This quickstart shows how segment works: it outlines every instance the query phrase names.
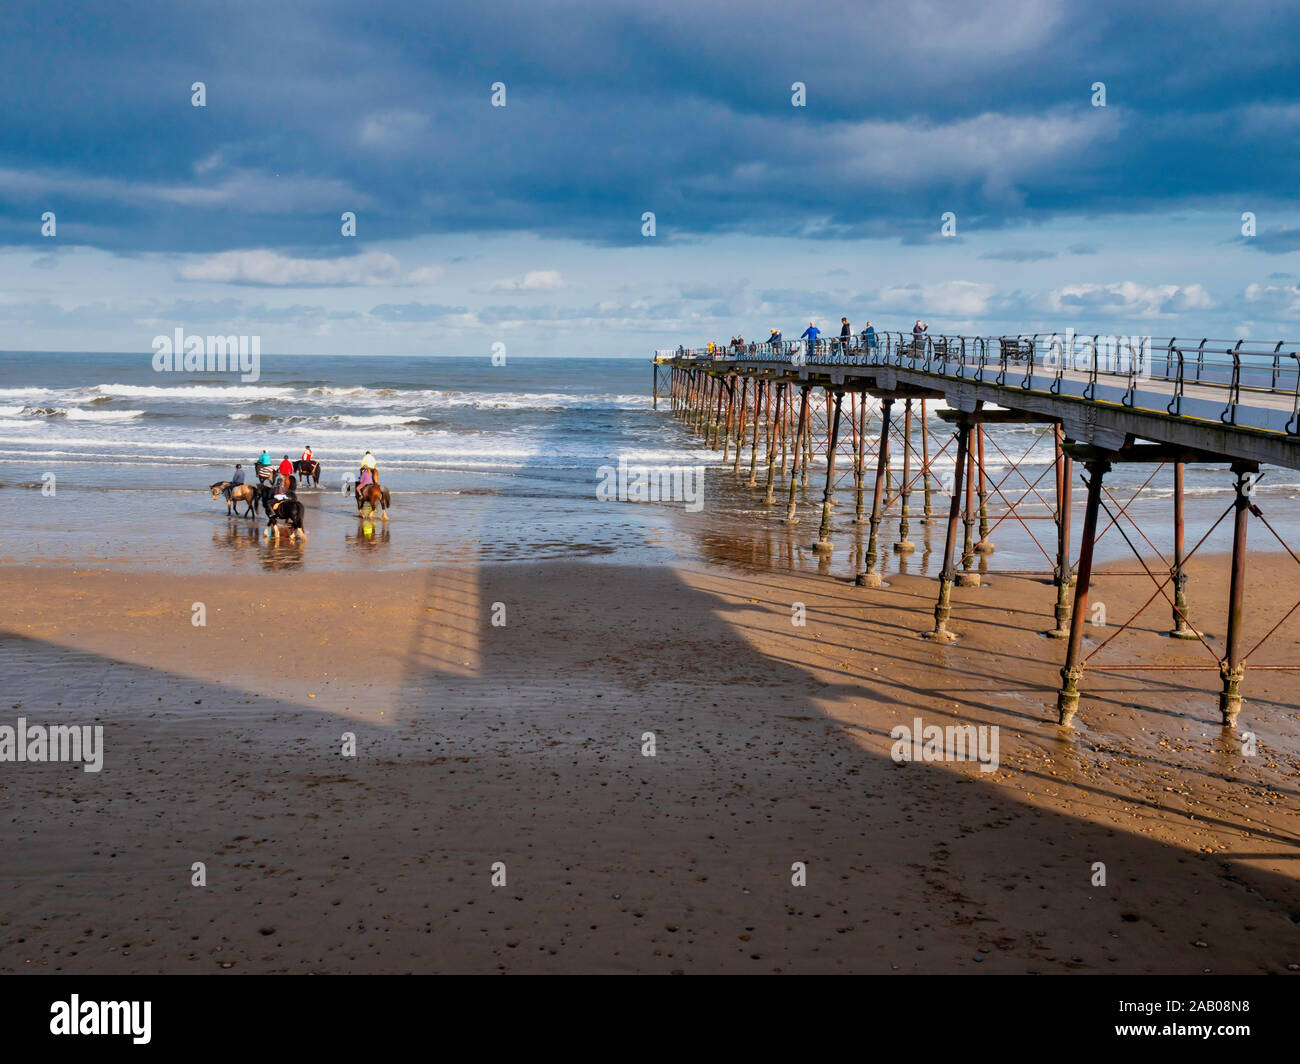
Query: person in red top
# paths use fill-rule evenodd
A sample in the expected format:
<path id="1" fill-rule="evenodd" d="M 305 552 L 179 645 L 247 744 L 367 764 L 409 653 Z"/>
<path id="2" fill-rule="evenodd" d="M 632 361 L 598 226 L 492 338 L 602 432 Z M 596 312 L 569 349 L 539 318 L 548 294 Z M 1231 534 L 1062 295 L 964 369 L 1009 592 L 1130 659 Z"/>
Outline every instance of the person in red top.
<path id="1" fill-rule="evenodd" d="M 284 486 L 287 487 L 290 483 L 289 478 L 294 474 L 294 465 L 286 453 L 278 467 L 278 472 Z"/>

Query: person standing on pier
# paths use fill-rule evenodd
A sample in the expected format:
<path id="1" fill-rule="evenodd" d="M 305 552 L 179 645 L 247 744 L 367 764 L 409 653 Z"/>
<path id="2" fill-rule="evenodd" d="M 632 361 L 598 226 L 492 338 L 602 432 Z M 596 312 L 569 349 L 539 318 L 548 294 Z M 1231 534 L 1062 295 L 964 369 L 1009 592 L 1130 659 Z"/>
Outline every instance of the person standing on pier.
<path id="1" fill-rule="evenodd" d="M 771 329 L 768 342 L 771 346 L 774 352 L 780 349 L 782 342 L 782 333 L 776 329 Z"/>
<path id="2" fill-rule="evenodd" d="M 862 336 L 864 345 L 869 353 L 874 350 L 877 344 L 875 331 L 872 323 L 868 321 L 863 331 Z"/>
<path id="3" fill-rule="evenodd" d="M 928 324 L 918 319 L 913 328 L 913 349 L 918 352 L 924 348 L 925 334 L 928 330 Z"/>
<path id="4" fill-rule="evenodd" d="M 851 344 L 852 334 L 851 327 L 847 317 L 842 317 L 841 322 L 840 340 L 841 350 L 841 354 L 847 354 Z"/>
<path id="5" fill-rule="evenodd" d="M 800 338 L 807 341 L 807 354 L 811 356 L 815 351 L 817 340 L 820 334 L 820 330 L 815 325 L 815 321 L 810 321 L 808 328 L 802 333 Z"/>

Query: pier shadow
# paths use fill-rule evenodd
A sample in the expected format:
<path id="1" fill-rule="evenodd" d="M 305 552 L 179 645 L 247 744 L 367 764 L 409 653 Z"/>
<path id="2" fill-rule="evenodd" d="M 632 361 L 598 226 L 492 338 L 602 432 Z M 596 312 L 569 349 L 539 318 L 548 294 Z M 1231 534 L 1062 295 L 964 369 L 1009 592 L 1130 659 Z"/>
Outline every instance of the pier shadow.
<path id="1" fill-rule="evenodd" d="M 142 581 L 59 587 L 19 577 L 0 643 L 13 718 L 106 725 L 106 765 L 98 776 L 67 765 L 5 766 L 0 964 L 7 971 L 129 972 L 579 971 L 602 972 L 1284 972 L 1300 959 L 1300 901 L 1293 788 L 1297 743 L 1293 698 L 1276 675 L 1247 680 L 1269 757 L 1252 763 L 1223 743 L 1206 698 L 1188 703 L 1186 685 L 1114 675 L 1090 688 L 1076 730 L 1062 733 L 1049 719 L 1058 647 L 1043 648 L 1051 589 L 1025 581 L 1032 603 L 1008 583 L 957 594 L 953 625 L 965 638 L 944 649 L 921 642 L 934 582 L 905 573 L 883 592 L 864 592 L 816 571 L 776 572 L 761 553 L 754 570 L 561 562 L 483 565 L 463 558 L 420 572 L 356 573 L 343 592 L 329 573 L 271 573 L 257 586 L 212 577 L 185 581 L 182 606 L 201 593 L 212 619 L 208 631 L 190 627 L 164 585 Z M 927 723 L 999 727 L 1001 765 L 895 762 L 890 730 L 920 717 Z M 267 638 L 287 629 L 299 643 L 280 659 Z M 207 886 L 191 886 L 193 861 L 205 862 Z M 342 756 L 345 733 L 356 736 L 357 757 Z M 793 604 L 806 606 L 807 625 L 791 624 Z M 493 534 L 491 506 L 473 535 Z"/>

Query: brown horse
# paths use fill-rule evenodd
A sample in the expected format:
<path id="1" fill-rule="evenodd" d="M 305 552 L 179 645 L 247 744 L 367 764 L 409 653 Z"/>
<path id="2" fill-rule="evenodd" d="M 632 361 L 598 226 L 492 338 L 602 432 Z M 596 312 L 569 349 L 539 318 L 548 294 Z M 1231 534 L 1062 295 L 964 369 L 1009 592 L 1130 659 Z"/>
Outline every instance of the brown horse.
<path id="1" fill-rule="evenodd" d="M 250 485 L 244 484 L 232 486 L 229 481 L 220 481 L 209 486 L 214 500 L 223 495 L 227 502 L 228 516 L 238 516 L 235 504 L 239 502 L 245 502 L 248 508 L 245 517 L 254 517 L 257 512 L 259 497 L 258 491 Z"/>
<path id="2" fill-rule="evenodd" d="M 293 465 L 305 484 L 310 480 L 314 486 L 319 487 L 321 472 L 321 463 L 317 460 L 298 460 Z"/>
<path id="3" fill-rule="evenodd" d="M 387 521 L 389 517 L 387 511 L 391 504 L 389 490 L 385 487 L 374 482 L 355 489 L 359 514 L 363 513 L 366 506 L 370 507 L 372 514 L 383 507 L 380 516 L 382 520 Z"/>

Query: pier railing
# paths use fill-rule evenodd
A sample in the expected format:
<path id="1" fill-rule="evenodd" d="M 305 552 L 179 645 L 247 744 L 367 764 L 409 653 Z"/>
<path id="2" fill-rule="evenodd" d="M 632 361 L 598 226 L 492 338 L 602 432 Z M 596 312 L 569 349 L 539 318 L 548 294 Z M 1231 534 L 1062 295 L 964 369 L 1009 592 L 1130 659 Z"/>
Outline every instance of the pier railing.
<path id="1" fill-rule="evenodd" d="M 1300 436 L 1300 346 L 1297 342 L 1040 334 L 1008 336 L 933 335 L 883 331 L 868 337 L 860 333 L 846 342 L 837 337 L 807 342 L 717 344 L 657 352 L 658 356 L 713 362 L 745 362 L 816 366 L 892 366 L 1003 387 L 1070 396 L 1184 416 L 1218 420 L 1222 423 Z"/>

